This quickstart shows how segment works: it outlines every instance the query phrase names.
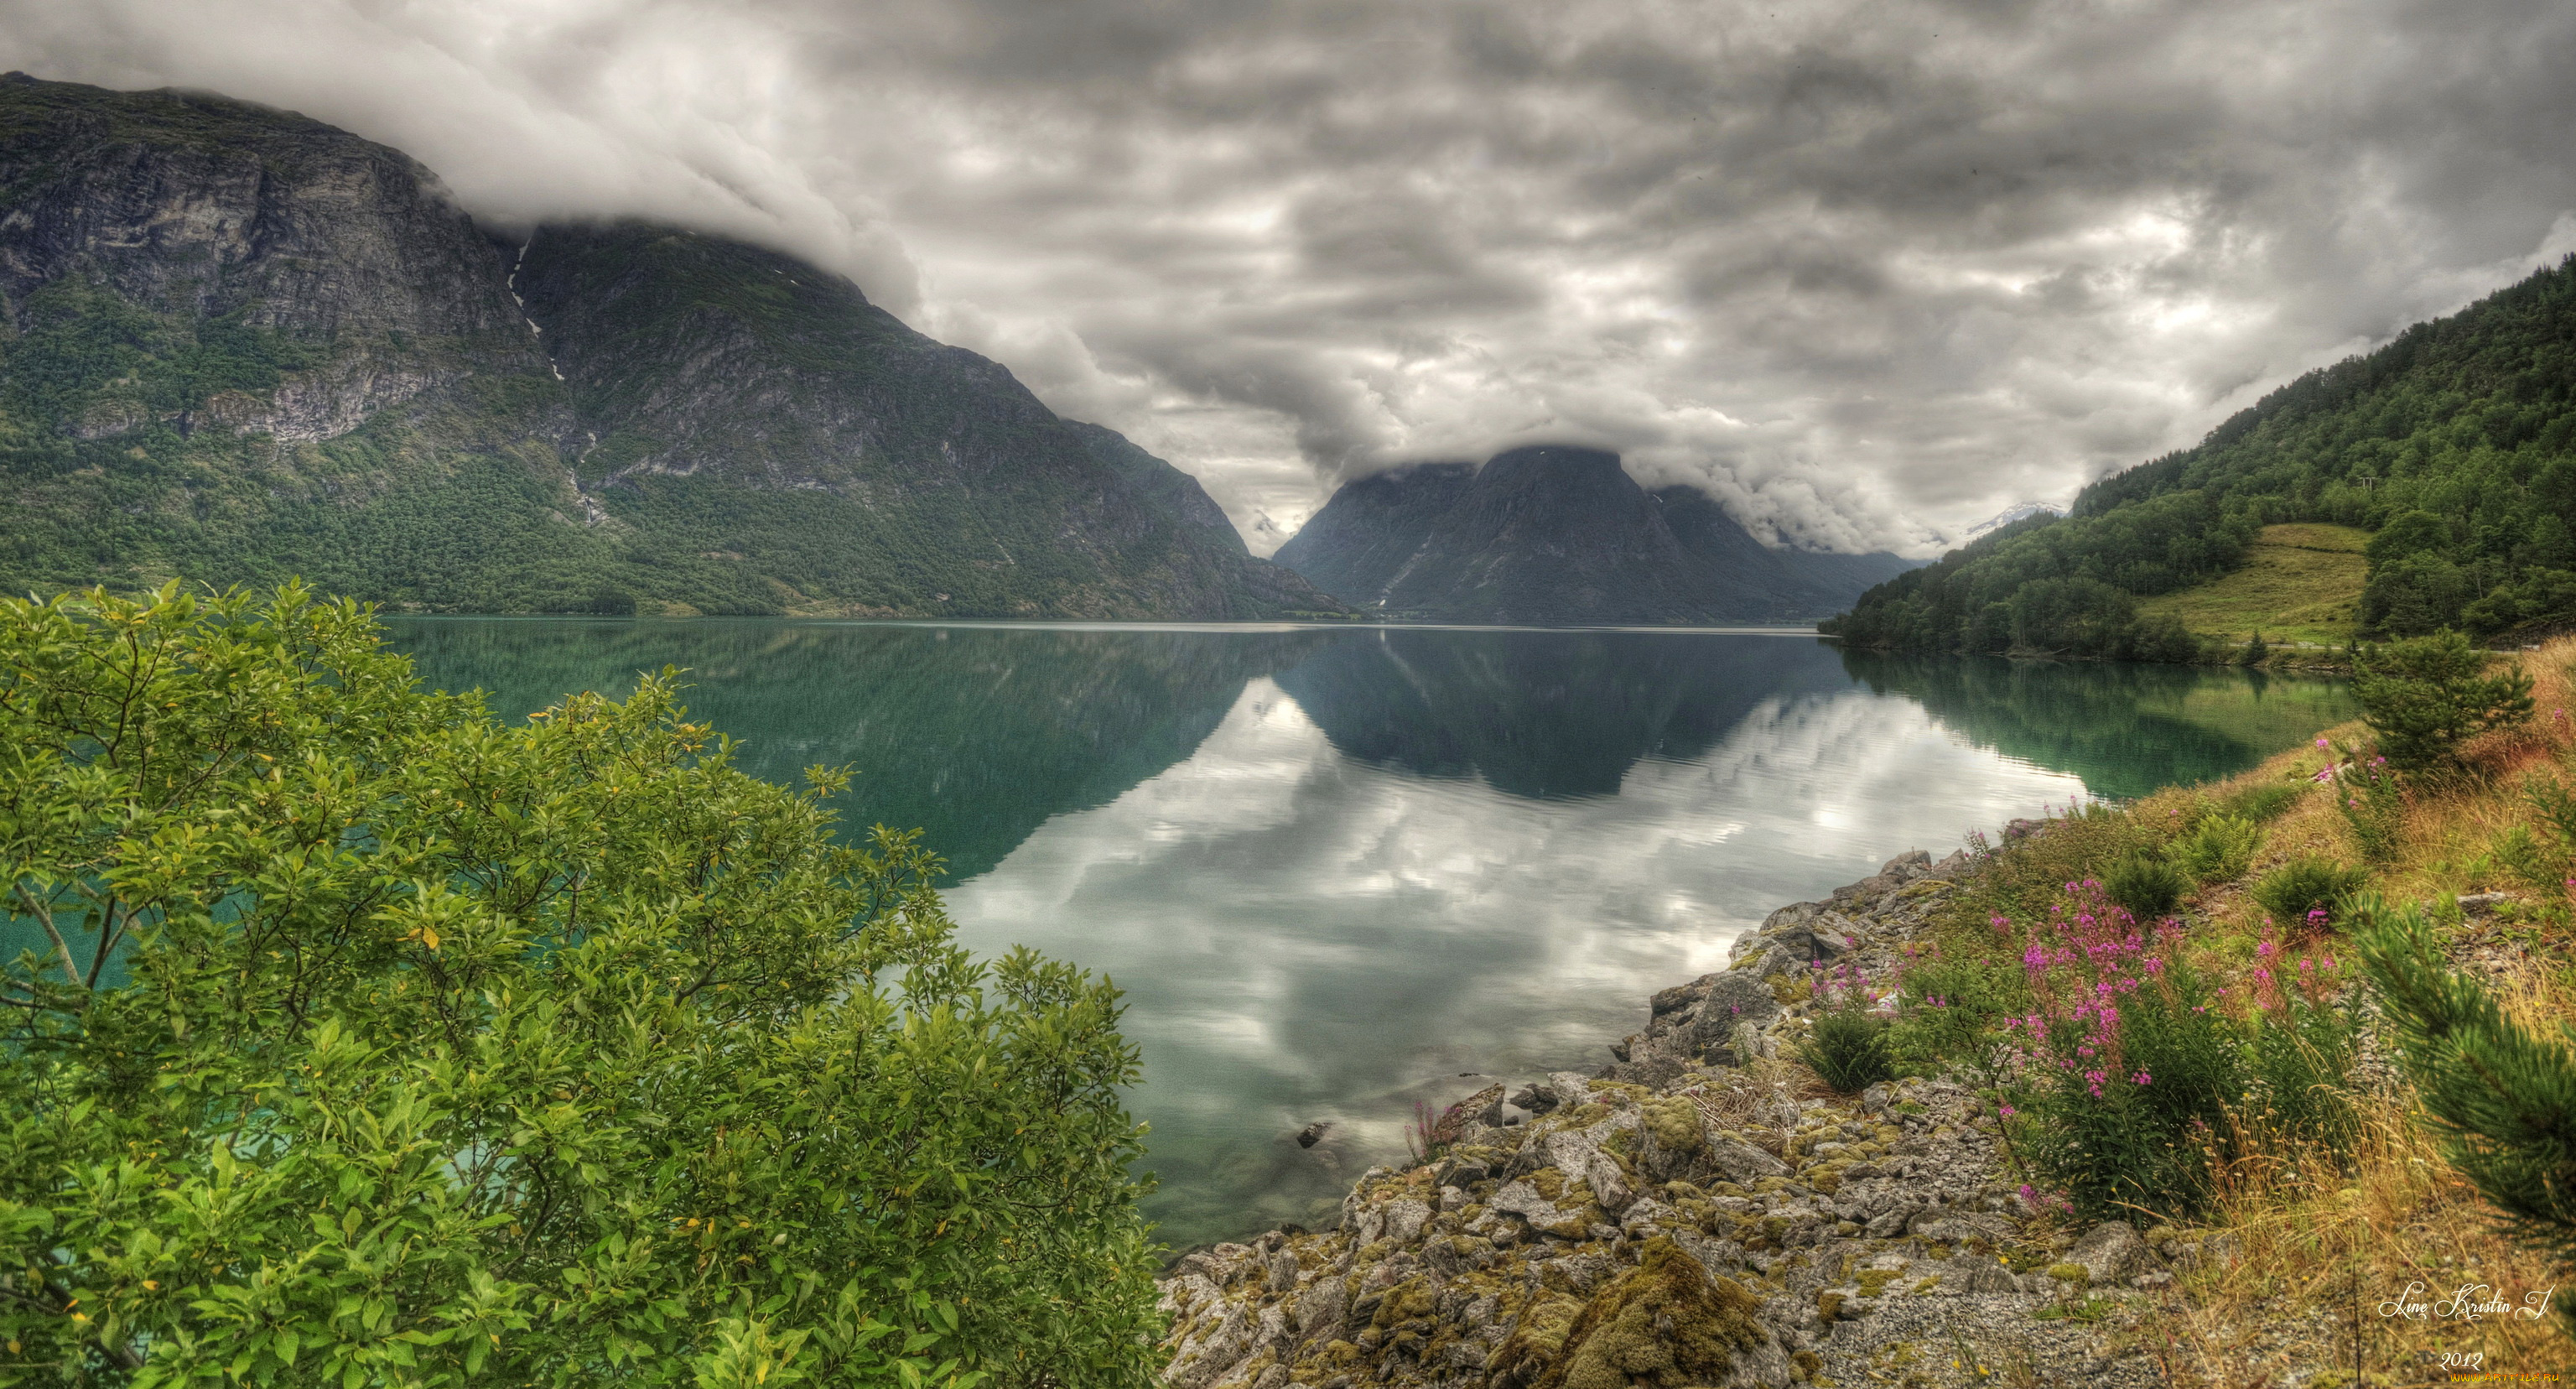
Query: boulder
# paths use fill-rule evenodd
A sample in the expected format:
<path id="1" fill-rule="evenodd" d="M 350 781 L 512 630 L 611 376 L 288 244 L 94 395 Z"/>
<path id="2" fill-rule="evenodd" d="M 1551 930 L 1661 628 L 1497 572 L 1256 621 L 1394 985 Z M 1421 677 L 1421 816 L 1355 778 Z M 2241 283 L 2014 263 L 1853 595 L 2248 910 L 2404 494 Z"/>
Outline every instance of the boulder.
<path id="1" fill-rule="evenodd" d="M 1943 1288 L 1962 1293 L 1990 1294 L 1995 1293 L 2018 1293 L 2022 1291 L 2020 1279 L 1995 1259 L 1980 1255 L 1962 1254 L 1952 1257 L 1941 1276 Z"/>
<path id="2" fill-rule="evenodd" d="M 1387 1204 L 1384 1210 L 1384 1237 L 1398 1244 L 1410 1244 L 1416 1241 L 1432 1214 L 1431 1207 L 1425 1202 L 1415 1199 L 1398 1199 Z"/>
<path id="3" fill-rule="evenodd" d="M 2161 1262 L 2140 1234 L 2125 1221 L 2104 1221 L 2086 1233 L 2067 1254 L 2067 1260 L 2084 1266 L 2095 1286 L 2122 1284 L 2139 1275 L 2157 1269 Z"/>
<path id="4" fill-rule="evenodd" d="M 1270 1260 L 1266 1285 L 1269 1292 L 1276 1294 L 1292 1291 L 1296 1286 L 1299 1264 L 1296 1254 L 1283 1246 Z"/>
<path id="5" fill-rule="evenodd" d="M 1791 1170 L 1786 1163 L 1762 1150 L 1733 1137 L 1721 1137 L 1711 1144 L 1708 1155 L 1708 1167 L 1724 1180 L 1747 1185 L 1769 1176 L 1787 1176 Z"/>

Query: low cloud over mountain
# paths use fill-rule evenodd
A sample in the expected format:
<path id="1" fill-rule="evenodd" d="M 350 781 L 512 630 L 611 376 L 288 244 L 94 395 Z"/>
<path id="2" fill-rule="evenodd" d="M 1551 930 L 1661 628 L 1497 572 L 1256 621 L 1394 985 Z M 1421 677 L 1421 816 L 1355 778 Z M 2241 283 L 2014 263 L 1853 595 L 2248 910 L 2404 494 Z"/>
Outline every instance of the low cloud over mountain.
<path id="1" fill-rule="evenodd" d="M 181 83 L 287 106 L 405 148 L 445 174 L 470 210 L 504 225 L 569 214 L 638 213 L 756 239 L 829 264 L 922 330 L 1002 359 L 1059 412 L 1108 424 L 1193 471 L 1264 551 L 1346 480 L 1403 460 L 1474 457 L 1538 438 L 1618 449 L 1643 482 L 1698 481 L 1764 540 L 1921 553 L 1997 510 L 2186 442 L 2265 387 L 2459 304 L 2576 244 L 2576 170 L 2563 149 L 2576 119 L 2576 9 L 2546 0 L 2260 0 L 2256 3 L 1671 5 L 1603 0 L 1175 5 L 1154 0 L 704 0 L 378 5 L 359 0 L 0 0 L 0 65 L 122 87 Z"/>

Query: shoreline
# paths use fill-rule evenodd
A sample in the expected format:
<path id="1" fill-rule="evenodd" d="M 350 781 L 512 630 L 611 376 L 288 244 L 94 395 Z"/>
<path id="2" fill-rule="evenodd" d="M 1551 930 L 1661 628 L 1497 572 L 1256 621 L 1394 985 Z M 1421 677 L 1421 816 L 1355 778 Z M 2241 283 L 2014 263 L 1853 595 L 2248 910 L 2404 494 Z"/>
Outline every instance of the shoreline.
<path id="1" fill-rule="evenodd" d="M 2110 1221 L 2078 1234 L 2030 1206 L 2005 1181 L 1995 1107 L 1952 1080 L 1907 1078 L 1836 1096 L 1791 1061 L 1815 1011 L 1819 968 L 1883 978 L 1977 859 L 1911 850 L 1820 901 L 1784 905 L 1732 944 L 1728 967 L 1652 995 L 1644 1028 L 1610 1044 L 1613 1060 L 1591 1073 L 1564 1070 L 1516 1088 L 1492 1084 L 1448 1109 L 1428 1160 L 1364 1172 L 1327 1230 L 1288 1226 L 1180 1255 L 1157 1280 L 1173 1327 L 1164 1345 L 1170 1389 L 1352 1389 L 1361 1384 L 1549 1389 L 1638 1357 L 1663 1356 L 1693 1384 L 1853 1383 L 1928 1355 L 1949 1362 L 1949 1340 L 2016 1340 L 2019 1362 L 2070 1384 L 2160 1384 L 2153 1360 L 2109 1347 L 2110 1324 L 2031 1316 L 2082 1287 L 2161 1288 L 2203 1256 L 2186 1241 L 2155 1250 L 2129 1225 Z M 2006 836 L 2045 828 L 2016 821 Z"/>

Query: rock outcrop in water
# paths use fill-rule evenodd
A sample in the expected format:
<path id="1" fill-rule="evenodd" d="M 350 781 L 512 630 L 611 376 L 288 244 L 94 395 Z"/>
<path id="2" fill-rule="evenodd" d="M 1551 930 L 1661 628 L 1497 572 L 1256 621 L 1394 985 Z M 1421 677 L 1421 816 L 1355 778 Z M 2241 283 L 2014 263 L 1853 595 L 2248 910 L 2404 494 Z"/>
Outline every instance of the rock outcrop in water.
<path id="1" fill-rule="evenodd" d="M 775 252 L 663 225 L 549 225 L 496 238 L 455 206 L 434 173 L 400 152 L 295 114 L 193 92 L 116 92 L 13 74 L 0 81 L 0 469 L 16 512 L 0 556 L 0 582 L 15 591 L 186 580 L 267 585 L 287 576 L 401 609 L 1234 619 L 1341 610 L 1297 575 L 1254 558 L 1196 481 L 1107 430 L 1058 418 L 997 363 L 915 333 L 839 276 Z"/>
<path id="2" fill-rule="evenodd" d="M 1626 475 L 1616 454 L 1585 448 L 1541 446 L 1509 450 L 1483 464 L 1424 463 L 1347 483 L 1276 555 L 1276 560 L 1351 605 L 1390 616 L 1456 622 L 1624 624 L 1804 622 L 1839 612 L 1867 588 L 1913 566 L 1892 554 L 1828 555 L 1763 546 L 1698 489 L 1677 485 L 1648 492 Z"/>
<path id="3" fill-rule="evenodd" d="M 1613 1046 L 1617 1060 L 1594 1075 L 1560 1072 L 1509 1094 L 1489 1088 L 1451 1115 L 1435 1161 L 1364 1175 L 1327 1232 L 1285 1228 L 1184 1256 L 1163 1277 L 1171 1389 L 1282 1389 L 1282 1385 L 1542 1389 L 1881 1383 L 2145 1386 L 2162 1382 L 2150 1357 L 2118 1349 L 2109 1333 L 2136 1314 L 2116 1298 L 2087 1303 L 2087 1320 L 2037 1316 L 2089 1291 L 2138 1298 L 2202 1251 L 2170 1242 L 2159 1253 L 2124 1223 L 2072 1231 L 2030 1209 L 2002 1179 L 1994 1107 L 1953 1082 L 1905 1080 L 1846 1098 L 1819 1093 L 1782 1059 L 1806 1028 L 1816 961 L 1884 973 L 1970 861 L 1914 852 L 1820 902 L 1785 907 L 1735 945 L 1731 967 L 1654 995 L 1646 1028 Z"/>

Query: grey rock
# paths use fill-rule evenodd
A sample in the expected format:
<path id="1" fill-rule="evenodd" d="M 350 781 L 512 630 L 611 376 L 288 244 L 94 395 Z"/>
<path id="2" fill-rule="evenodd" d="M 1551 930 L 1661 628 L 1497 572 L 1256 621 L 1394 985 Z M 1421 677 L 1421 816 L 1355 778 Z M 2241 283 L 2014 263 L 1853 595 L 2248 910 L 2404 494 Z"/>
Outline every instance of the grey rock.
<path id="1" fill-rule="evenodd" d="M 1398 1199 L 1387 1204 L 1384 1214 L 1385 1222 L 1384 1237 L 1400 1244 L 1410 1244 L 1417 1240 L 1431 1215 L 1431 1207 L 1423 1201 L 1412 1199 Z"/>
<path id="2" fill-rule="evenodd" d="M 1299 1264 L 1296 1253 L 1283 1247 L 1270 1258 L 1266 1287 L 1271 1293 L 1285 1293 L 1295 1289 L 1299 1268 Z"/>
<path id="3" fill-rule="evenodd" d="M 2068 1253 L 2068 1261 L 2083 1264 L 2095 1285 L 2116 1285 L 2157 1268 L 2161 1261 L 2132 1225 L 2119 1221 L 2106 1221 L 2097 1225 L 2083 1236 Z"/>
<path id="4" fill-rule="evenodd" d="M 1563 1220 L 1567 1214 L 1525 1180 L 1517 1180 L 1506 1185 L 1495 1193 L 1487 1203 L 1489 1210 L 1519 1217 L 1534 1224 L 1551 1225 Z"/>
<path id="5" fill-rule="evenodd" d="M 1915 876 L 1932 866 L 1931 854 L 1916 848 L 1892 858 L 1882 865 L 1879 871 L 1879 876 Z"/>
<path id="6" fill-rule="evenodd" d="M 1317 1281 L 1300 1299 L 1297 1305 L 1297 1324 L 1301 1332 L 1310 1337 L 1341 1325 L 1347 1303 L 1346 1290 L 1343 1281 L 1334 1277 Z"/>
<path id="7" fill-rule="evenodd" d="M 1940 1275 L 1942 1288 L 1961 1293 L 2018 1293 L 2022 1291 L 2020 1279 L 1995 1259 L 1981 1255 L 1961 1254 L 1950 1259 Z"/>
<path id="8" fill-rule="evenodd" d="M 1725 1180 L 1741 1184 L 1749 1184 L 1764 1177 L 1788 1175 L 1791 1169 L 1781 1160 L 1738 1139 L 1720 1136 L 1711 1146 L 1708 1156 L 1709 1166 Z"/>
<path id="9" fill-rule="evenodd" d="M 1258 1327 L 1255 1318 L 1239 1305 L 1228 1307 L 1223 1316 L 1181 1344 L 1163 1378 L 1170 1389 L 1202 1389 L 1213 1384 L 1248 1354 Z"/>
<path id="10" fill-rule="evenodd" d="M 1535 1263 L 1532 1272 L 1541 1285 L 1551 1290 L 1576 1296 L 1587 1296 L 1616 1270 L 1617 1264 L 1606 1254 L 1583 1252 Z"/>

